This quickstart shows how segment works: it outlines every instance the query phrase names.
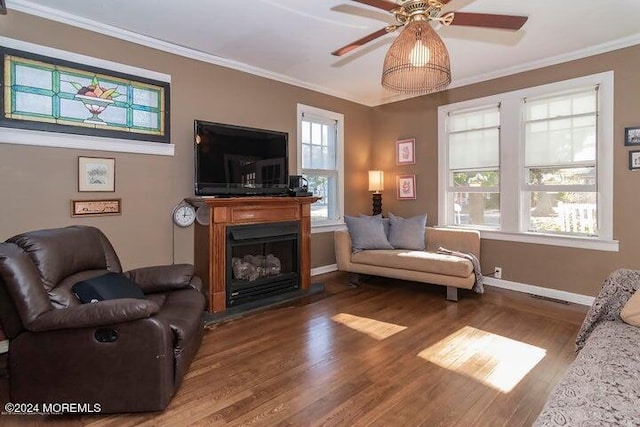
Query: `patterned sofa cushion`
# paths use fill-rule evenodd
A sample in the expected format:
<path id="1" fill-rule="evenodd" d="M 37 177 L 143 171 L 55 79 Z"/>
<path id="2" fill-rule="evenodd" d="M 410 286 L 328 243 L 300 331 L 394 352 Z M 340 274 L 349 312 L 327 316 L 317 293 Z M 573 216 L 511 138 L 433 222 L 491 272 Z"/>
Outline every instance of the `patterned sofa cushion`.
<path id="1" fill-rule="evenodd" d="M 640 361 L 638 346 L 640 342 L 640 328 L 617 321 L 604 321 L 594 328 L 584 346 L 564 377 L 553 390 L 542 412 L 534 424 L 535 427 L 560 426 L 640 426 Z"/>

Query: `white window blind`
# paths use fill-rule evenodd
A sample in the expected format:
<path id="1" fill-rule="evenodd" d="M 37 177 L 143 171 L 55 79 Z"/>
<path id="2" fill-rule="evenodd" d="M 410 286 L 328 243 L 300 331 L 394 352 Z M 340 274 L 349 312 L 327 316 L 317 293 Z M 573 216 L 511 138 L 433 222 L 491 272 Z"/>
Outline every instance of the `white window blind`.
<path id="1" fill-rule="evenodd" d="M 492 105 L 474 109 L 450 112 L 447 121 L 449 183 L 447 202 L 452 215 L 448 224 L 459 225 L 472 225 L 480 227 L 499 228 L 500 218 L 499 170 L 500 158 L 500 105 Z"/>
<path id="2" fill-rule="evenodd" d="M 555 95 L 525 100 L 525 133 L 524 137 L 525 149 L 525 197 L 529 204 L 524 204 L 523 221 L 529 231 L 559 234 L 598 236 L 597 158 L 598 86 Z"/>
<path id="3" fill-rule="evenodd" d="M 597 89 L 591 88 L 584 91 L 549 98 L 526 100 L 525 113 L 525 166 L 544 166 L 565 165 L 580 162 L 594 164 L 596 160 Z"/>
<path id="4" fill-rule="evenodd" d="M 449 168 L 455 170 L 490 167 L 497 168 L 499 164 L 499 124 L 500 117 L 498 105 L 484 109 L 451 113 L 449 117 Z"/>

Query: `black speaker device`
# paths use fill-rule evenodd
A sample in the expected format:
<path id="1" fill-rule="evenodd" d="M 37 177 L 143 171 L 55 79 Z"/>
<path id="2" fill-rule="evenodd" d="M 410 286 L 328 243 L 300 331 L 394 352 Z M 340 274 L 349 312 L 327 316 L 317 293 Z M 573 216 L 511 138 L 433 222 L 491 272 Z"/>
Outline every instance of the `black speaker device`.
<path id="1" fill-rule="evenodd" d="M 307 197 L 312 196 L 312 193 L 308 191 L 308 182 L 303 176 L 297 175 L 290 175 L 289 178 L 288 192 L 290 196 L 295 197 Z"/>

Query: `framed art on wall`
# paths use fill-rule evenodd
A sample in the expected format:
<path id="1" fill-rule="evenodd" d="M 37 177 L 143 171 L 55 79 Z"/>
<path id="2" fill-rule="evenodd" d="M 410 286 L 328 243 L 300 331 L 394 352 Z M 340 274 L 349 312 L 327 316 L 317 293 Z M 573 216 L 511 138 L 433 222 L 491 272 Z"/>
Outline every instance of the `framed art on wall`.
<path id="1" fill-rule="evenodd" d="M 416 199 L 415 180 L 415 174 L 409 174 L 407 175 L 398 175 L 397 180 L 397 200 L 411 200 Z"/>
<path id="2" fill-rule="evenodd" d="M 415 139 L 396 140 L 396 165 L 404 165 L 415 164 Z"/>
<path id="3" fill-rule="evenodd" d="M 629 146 L 640 145 L 640 126 L 636 126 L 638 127 L 626 127 L 625 130 L 625 146 Z"/>
<path id="4" fill-rule="evenodd" d="M 115 192 L 115 158 L 79 157 L 78 158 L 78 192 Z"/>
<path id="5" fill-rule="evenodd" d="M 640 150 L 636 150 L 634 151 L 630 151 L 629 154 L 629 169 L 632 170 L 640 170 Z"/>
<path id="6" fill-rule="evenodd" d="M 71 200 L 71 217 L 89 216 L 121 215 L 121 199 L 106 199 L 104 200 Z"/>

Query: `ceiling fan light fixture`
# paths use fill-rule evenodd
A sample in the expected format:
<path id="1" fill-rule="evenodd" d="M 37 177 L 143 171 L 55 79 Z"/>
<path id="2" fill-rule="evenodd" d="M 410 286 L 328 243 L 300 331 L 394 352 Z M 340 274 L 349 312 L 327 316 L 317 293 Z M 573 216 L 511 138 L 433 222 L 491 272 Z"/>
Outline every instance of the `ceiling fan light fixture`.
<path id="1" fill-rule="evenodd" d="M 382 86 L 394 92 L 409 94 L 425 94 L 446 88 L 451 82 L 451 76 L 449 56 L 446 46 L 427 20 L 413 20 L 407 24 L 391 46 L 385 57 L 382 75 Z"/>

